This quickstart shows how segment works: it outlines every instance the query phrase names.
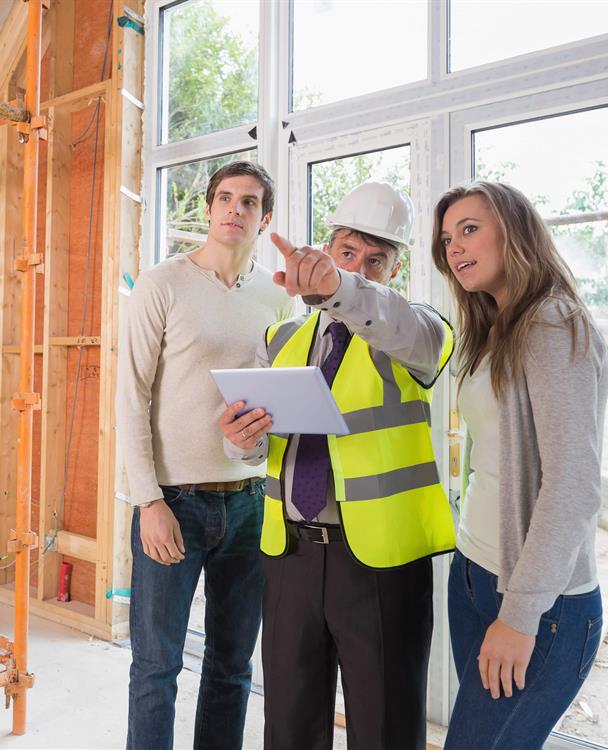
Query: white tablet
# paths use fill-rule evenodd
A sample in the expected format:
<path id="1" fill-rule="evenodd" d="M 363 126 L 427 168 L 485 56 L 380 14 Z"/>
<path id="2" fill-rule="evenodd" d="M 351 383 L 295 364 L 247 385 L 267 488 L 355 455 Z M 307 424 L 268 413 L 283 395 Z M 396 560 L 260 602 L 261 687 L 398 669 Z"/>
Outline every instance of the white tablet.
<path id="1" fill-rule="evenodd" d="M 338 408 L 320 368 L 316 367 L 296 367 L 278 368 L 211 369 L 210 372 L 227 404 L 231 404 L 238 401 L 246 401 L 243 414 L 257 407 L 263 407 L 273 418 L 272 432 L 279 434 L 332 434 L 341 435 L 348 434 L 349 430 L 343 417 Z"/>

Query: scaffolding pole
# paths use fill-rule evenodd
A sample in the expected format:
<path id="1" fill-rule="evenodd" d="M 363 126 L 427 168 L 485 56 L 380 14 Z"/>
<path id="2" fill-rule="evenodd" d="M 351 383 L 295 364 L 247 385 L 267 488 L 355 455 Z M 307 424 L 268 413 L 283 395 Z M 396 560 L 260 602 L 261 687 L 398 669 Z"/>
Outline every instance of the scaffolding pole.
<path id="1" fill-rule="evenodd" d="M 13 699 L 13 735 L 25 734 L 27 689 L 33 686 L 33 675 L 27 672 L 29 614 L 30 560 L 31 549 L 37 545 L 37 536 L 31 529 L 31 490 L 33 410 L 40 408 L 40 395 L 34 392 L 33 378 L 36 283 L 36 272 L 43 259 L 36 247 L 39 139 L 46 137 L 46 119 L 40 117 L 40 85 L 42 30 L 42 7 L 48 7 L 46 0 L 29 0 L 26 57 L 26 86 L 24 107 L 3 103 L 0 111 L 6 120 L 16 124 L 19 134 L 19 140 L 24 146 L 23 254 L 16 259 L 16 270 L 21 273 L 20 349 L 19 390 L 12 398 L 11 405 L 18 413 L 18 427 L 16 513 L 15 529 L 10 530 L 9 547 L 15 554 L 15 601 L 14 642 L 0 637 L 1 661 L 5 667 L 0 685 L 4 685 L 7 700 Z"/>

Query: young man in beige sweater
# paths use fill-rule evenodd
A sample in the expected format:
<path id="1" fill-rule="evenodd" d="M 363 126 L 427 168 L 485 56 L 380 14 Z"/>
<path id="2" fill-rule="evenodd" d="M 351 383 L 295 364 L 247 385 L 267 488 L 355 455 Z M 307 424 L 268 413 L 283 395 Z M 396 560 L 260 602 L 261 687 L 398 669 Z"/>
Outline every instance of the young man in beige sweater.
<path id="1" fill-rule="evenodd" d="M 130 674 L 128 748 L 132 750 L 172 749 L 177 675 L 180 671 L 191 603 L 201 571 L 205 569 L 205 651 L 196 716 L 194 746 L 209 750 L 240 750 L 251 675 L 250 661 L 260 624 L 262 574 L 258 548 L 263 509 L 263 469 L 226 459 L 217 420 L 225 405 L 210 376 L 209 369 L 253 366 L 256 345 L 267 326 L 292 314 L 290 298 L 272 282 L 272 274 L 252 260 L 256 239 L 271 221 L 274 196 L 273 181 L 262 167 L 245 161 L 225 165 L 211 177 L 206 193 L 209 232 L 206 244 L 196 251 L 170 259 L 141 274 L 130 298 L 126 337 L 121 347 L 117 405 L 120 440 L 125 459 L 134 513 L 132 528 L 133 567 L 130 621 L 133 658 Z"/>

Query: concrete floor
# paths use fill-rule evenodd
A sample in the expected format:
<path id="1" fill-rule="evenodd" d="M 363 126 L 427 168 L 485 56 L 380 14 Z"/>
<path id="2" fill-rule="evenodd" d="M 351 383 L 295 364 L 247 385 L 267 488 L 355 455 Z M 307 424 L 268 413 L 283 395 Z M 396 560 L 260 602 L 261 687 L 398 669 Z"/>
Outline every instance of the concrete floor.
<path id="1" fill-rule="evenodd" d="M 118 750 L 125 747 L 128 696 L 127 691 L 131 650 L 90 637 L 73 629 L 31 616 L 30 632 L 29 669 L 34 672 L 36 683 L 28 697 L 27 734 L 21 737 L 11 736 L 12 710 L 3 709 L 4 692 L 0 690 L 0 747 L 7 750 L 39 749 L 50 750 Z M 585 705 L 576 700 L 561 721 L 560 730 L 577 737 L 605 744 L 607 740 L 608 720 L 604 707 L 608 696 L 608 636 L 606 636 L 593 671 L 578 697 Z M 197 673 L 184 669 L 179 677 L 175 729 L 175 750 L 188 750 L 192 745 L 193 724 L 199 678 Z M 263 750 L 263 698 L 252 692 L 249 703 L 243 750 Z M 0 603 L 0 634 L 12 638 L 13 609 Z M 429 725 L 428 742 L 441 748 L 445 735 L 445 728 Z M 346 731 L 336 726 L 333 750 L 346 750 Z"/>
<path id="2" fill-rule="evenodd" d="M 48 750 L 111 750 L 124 748 L 126 735 L 128 671 L 131 657 L 130 650 L 92 638 L 77 631 L 33 616 L 30 627 L 29 669 L 35 673 L 36 684 L 28 696 L 27 734 L 21 737 L 11 736 L 12 709 L 7 711 L 0 704 L 0 746 L 4 750 L 43 749 Z M 185 669 L 180 674 L 175 726 L 175 750 L 185 750 L 191 748 L 199 675 Z M 250 698 L 245 735 L 244 750 L 261 750 L 263 743 L 263 698 L 253 693 Z M 0 604 L 0 634 L 12 637 L 12 608 Z M 346 739 L 344 730 L 337 728 L 333 750 L 346 750 Z"/>
<path id="3" fill-rule="evenodd" d="M 0 747 L 4 750 L 119 750 L 125 747 L 128 695 L 128 673 L 131 656 L 130 650 L 88 636 L 70 628 L 33 616 L 30 621 L 29 669 L 35 674 L 35 686 L 28 695 L 27 734 L 21 737 L 11 736 L 12 710 L 5 710 L 0 703 Z M 175 729 L 175 750 L 189 750 L 192 746 L 193 726 L 199 675 L 185 668 L 179 677 Z M 263 698 L 252 692 L 249 703 L 243 750 L 263 750 Z M 13 609 L 0 603 L 0 634 L 12 638 Z M 333 750 L 346 750 L 346 731 L 336 726 Z M 441 745 L 446 732 L 443 728 L 429 725 L 429 741 Z"/>

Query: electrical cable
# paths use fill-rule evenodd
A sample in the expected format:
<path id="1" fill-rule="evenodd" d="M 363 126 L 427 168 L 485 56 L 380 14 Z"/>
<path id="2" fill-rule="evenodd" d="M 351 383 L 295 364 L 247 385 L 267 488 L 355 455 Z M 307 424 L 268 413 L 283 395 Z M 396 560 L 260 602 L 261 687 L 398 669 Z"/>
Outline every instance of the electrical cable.
<path id="1" fill-rule="evenodd" d="M 70 143 L 70 147 L 72 150 L 78 145 L 85 140 L 92 125 L 97 115 L 97 106 L 96 106 L 88 123 L 81 133 L 78 135 L 74 141 Z M 96 100 L 96 105 L 98 105 L 101 99 L 100 95 Z"/>

